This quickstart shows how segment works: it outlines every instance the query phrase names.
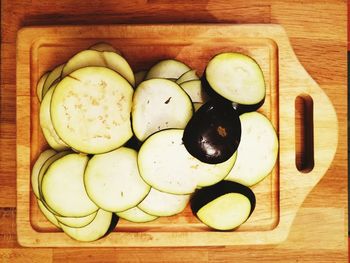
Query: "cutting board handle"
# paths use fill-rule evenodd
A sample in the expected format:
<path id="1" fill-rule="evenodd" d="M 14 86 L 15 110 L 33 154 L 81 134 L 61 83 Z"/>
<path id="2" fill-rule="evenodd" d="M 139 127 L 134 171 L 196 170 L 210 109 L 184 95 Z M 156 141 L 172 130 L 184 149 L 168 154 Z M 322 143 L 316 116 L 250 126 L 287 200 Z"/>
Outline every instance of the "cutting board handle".
<path id="1" fill-rule="evenodd" d="M 336 113 L 332 104 L 328 97 L 315 81 L 309 75 L 310 83 L 306 86 L 299 85 L 303 92 L 298 94 L 294 99 L 295 107 L 295 123 L 300 125 L 295 125 L 295 168 L 299 171 L 299 175 L 313 186 L 320 180 L 330 166 L 336 152 L 338 141 L 338 129 Z M 299 112 L 300 116 L 297 116 Z"/>
<path id="2" fill-rule="evenodd" d="M 292 183 L 288 182 L 288 185 L 297 185 L 304 189 L 304 194 L 308 193 L 305 189 L 311 190 L 323 176 L 331 164 L 337 148 L 338 140 L 338 123 L 335 110 L 330 100 L 323 90 L 307 72 L 297 58 L 288 41 L 286 56 L 280 62 L 280 68 L 289 74 L 280 74 L 280 92 L 279 96 L 280 100 L 280 128 L 282 137 L 280 139 L 283 156 L 280 155 L 281 167 L 288 170 L 284 174 L 288 174 L 288 181 L 292 180 Z M 293 125 L 289 120 L 295 120 Z"/>
<path id="3" fill-rule="evenodd" d="M 296 162 L 296 166 L 299 171 L 303 173 L 307 173 L 311 171 L 314 167 L 314 136 L 313 113 L 314 109 L 313 100 L 311 96 L 305 93 L 301 94 L 295 98 L 295 132 Z"/>
<path id="4" fill-rule="evenodd" d="M 279 162 L 280 176 L 279 180 L 280 192 L 279 198 L 280 202 L 280 218 L 284 218 L 278 225 L 274 232 L 273 237 L 279 242 L 286 239 L 293 221 L 300 207 L 309 193 L 316 185 L 326 173 L 331 164 L 336 152 L 338 141 L 338 123 L 335 110 L 329 98 L 323 90 L 308 73 L 299 61 L 294 52 L 290 43 L 287 35 L 283 28 L 279 26 L 274 26 L 281 34 L 279 40 L 279 115 L 279 133 L 280 151 Z"/>

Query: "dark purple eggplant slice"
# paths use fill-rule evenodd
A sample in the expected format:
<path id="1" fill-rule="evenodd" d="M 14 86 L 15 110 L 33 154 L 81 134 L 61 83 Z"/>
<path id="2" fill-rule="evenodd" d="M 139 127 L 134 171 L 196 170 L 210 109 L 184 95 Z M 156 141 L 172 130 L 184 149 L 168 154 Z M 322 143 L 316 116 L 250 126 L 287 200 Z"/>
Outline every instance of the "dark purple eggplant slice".
<path id="1" fill-rule="evenodd" d="M 213 164 L 221 163 L 229 159 L 234 153 L 239 145 L 241 134 L 241 125 L 239 116 L 232 106 L 230 102 L 223 100 L 210 100 L 198 109 L 187 125 L 184 131 L 183 142 L 188 152 L 193 156 L 203 162 Z"/>

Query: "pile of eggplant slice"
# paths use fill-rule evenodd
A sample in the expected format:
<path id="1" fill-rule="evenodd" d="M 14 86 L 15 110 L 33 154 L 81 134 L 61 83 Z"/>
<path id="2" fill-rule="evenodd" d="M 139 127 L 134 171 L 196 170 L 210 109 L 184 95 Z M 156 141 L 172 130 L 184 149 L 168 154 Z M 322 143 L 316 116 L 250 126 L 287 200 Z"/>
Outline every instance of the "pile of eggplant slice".
<path id="1" fill-rule="evenodd" d="M 143 223 L 155 220 L 159 217 L 179 214 L 189 205 L 197 219 L 214 230 L 233 230 L 245 222 L 253 212 L 256 204 L 256 198 L 250 187 L 264 179 L 274 167 L 278 153 L 278 139 L 273 126 L 267 117 L 256 111 L 265 101 L 265 82 L 262 70 L 254 59 L 244 54 L 229 52 L 217 54 L 209 61 L 202 76 L 198 76 L 195 69 L 178 60 L 170 58 L 159 61 L 147 70 L 134 72 L 123 54 L 107 43 L 97 43 L 88 49 L 78 52 L 66 62 L 43 74 L 37 84 L 37 96 L 41 103 L 39 115 L 41 129 L 49 147 L 38 156 L 31 173 L 32 190 L 37 199 L 39 208 L 47 219 L 73 239 L 81 241 L 96 241 L 114 230 L 120 218 L 137 223 Z"/>

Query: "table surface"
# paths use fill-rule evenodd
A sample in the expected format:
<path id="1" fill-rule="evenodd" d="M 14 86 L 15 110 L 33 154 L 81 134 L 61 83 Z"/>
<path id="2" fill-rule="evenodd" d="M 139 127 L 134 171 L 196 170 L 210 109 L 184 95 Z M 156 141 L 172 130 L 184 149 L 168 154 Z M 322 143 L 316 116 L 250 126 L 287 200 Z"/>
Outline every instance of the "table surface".
<path id="1" fill-rule="evenodd" d="M 348 262 L 347 219 L 347 52 L 347 1 L 336 0 L 294 1 L 259 1 L 239 0 L 235 1 L 181 0 L 176 1 L 154 0 L 118 1 L 78 1 L 2 0 L 1 5 L 1 37 L 0 150 L 0 262 L 229 262 L 289 262 Z M 16 109 L 15 101 L 16 95 L 16 59 L 15 55 L 16 33 L 21 26 L 37 25 L 91 24 L 102 24 L 129 23 L 276 23 L 285 27 L 297 56 L 304 67 L 329 96 L 336 110 L 339 124 L 339 141 L 336 156 L 327 173 L 306 199 L 299 211 L 293 224 L 290 235 L 286 241 L 278 245 L 256 246 L 169 248 L 99 248 L 95 249 L 59 248 L 21 248 L 16 241 Z"/>

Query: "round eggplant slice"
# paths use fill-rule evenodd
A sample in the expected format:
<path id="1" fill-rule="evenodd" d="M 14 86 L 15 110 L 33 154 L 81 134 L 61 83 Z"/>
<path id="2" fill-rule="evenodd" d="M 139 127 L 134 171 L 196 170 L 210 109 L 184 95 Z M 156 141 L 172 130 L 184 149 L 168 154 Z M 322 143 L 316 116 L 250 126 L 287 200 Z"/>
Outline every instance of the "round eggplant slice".
<path id="1" fill-rule="evenodd" d="M 199 80 L 199 79 L 196 73 L 196 70 L 190 70 L 186 72 L 179 77 L 176 81 L 176 83 L 181 84 L 188 81 L 195 80 Z"/>
<path id="2" fill-rule="evenodd" d="M 163 130 L 152 135 L 143 143 L 139 151 L 138 158 L 138 165 L 140 174 L 145 181 L 147 183 L 158 190 L 175 194 L 189 194 L 195 191 L 197 184 L 196 177 L 194 174 L 195 171 L 192 160 L 195 159 L 186 150 L 182 142 L 183 130 L 173 129 L 166 130 Z"/>
<path id="3" fill-rule="evenodd" d="M 36 89 L 37 96 L 40 102 L 42 101 L 42 99 L 43 95 L 42 97 L 43 87 L 45 82 L 50 73 L 50 71 L 45 73 L 40 77 L 40 78 L 37 84 Z"/>
<path id="4" fill-rule="evenodd" d="M 44 199 L 42 193 L 42 180 L 45 174 L 52 163 L 64 156 L 71 153 L 70 151 L 64 151 L 62 152 L 58 152 L 47 159 L 45 161 L 40 168 L 40 169 L 37 176 L 35 174 L 34 176 L 36 177 L 38 189 L 37 189 L 39 196 L 38 198 L 44 201 Z M 33 187 L 35 184 L 36 183 L 33 183 Z M 42 203 L 46 204 L 45 202 Z M 52 212 L 50 209 L 49 210 Z"/>
<path id="5" fill-rule="evenodd" d="M 213 164 L 221 163 L 229 159 L 234 153 L 239 145 L 241 134 L 241 126 L 239 116 L 233 108 L 230 102 L 222 100 L 210 100 L 197 110 L 185 128 L 183 140 L 185 146 L 188 152 L 196 158 L 203 162 Z"/>
<path id="6" fill-rule="evenodd" d="M 222 53 L 215 56 L 210 60 L 206 68 L 205 73 L 202 79 L 203 85 L 208 94 L 215 97 L 220 96 L 230 101 L 232 101 L 241 112 L 248 111 L 254 111 L 260 107 L 263 103 L 265 98 L 265 83 L 263 73 L 261 69 L 255 60 L 248 56 L 243 54 L 231 52 Z"/>
<path id="7" fill-rule="evenodd" d="M 134 207 L 125 211 L 115 213 L 118 217 L 122 218 L 131 222 L 140 223 L 149 222 L 154 220 L 158 218 L 159 217 L 151 215 L 147 213 L 146 213 L 139 208 L 138 207 Z"/>
<path id="8" fill-rule="evenodd" d="M 219 164 L 210 164 L 202 162 L 188 153 L 182 141 L 183 135 L 183 130 L 177 129 L 168 129 L 156 133 L 149 137 L 143 144 L 140 149 L 138 157 L 138 164 L 141 176 L 144 180 L 154 188 L 160 191 L 175 194 L 189 194 L 194 192 L 197 187 L 205 186 L 214 184 L 226 177 L 229 172 L 232 168 L 236 158 L 235 154 L 228 160 Z"/>
<path id="9" fill-rule="evenodd" d="M 42 99 L 43 99 L 45 95 L 50 88 L 55 82 L 59 81 L 60 78 L 62 73 L 63 68 L 65 65 L 66 64 L 61 64 L 52 70 L 47 77 L 43 85 L 42 92 Z"/>
<path id="10" fill-rule="evenodd" d="M 59 224 L 59 222 L 54 214 L 49 210 L 47 208 L 42 202 L 40 199 L 37 199 L 38 206 L 40 210 L 48 221 L 55 225 L 56 227 L 61 228 Z"/>
<path id="11" fill-rule="evenodd" d="M 207 95 L 204 91 L 200 80 L 189 80 L 191 81 L 187 81 L 180 84 L 181 88 L 183 88 L 185 92 L 189 95 L 193 103 L 204 103 L 208 100 L 208 96 Z"/>
<path id="12" fill-rule="evenodd" d="M 191 207 L 192 211 L 201 222 L 214 229 L 219 230 L 231 230 L 236 228 L 246 221 L 252 213 L 254 211 L 256 202 L 255 196 L 251 189 L 238 183 L 227 181 L 222 181 L 217 184 L 199 189 L 192 195 L 191 202 Z"/>
<path id="13" fill-rule="evenodd" d="M 134 86 L 135 80 L 133 72 L 130 66 L 126 60 L 122 56 L 115 52 L 105 51 L 100 51 L 94 50 L 88 49 L 90 50 L 83 50 L 76 54 L 67 62 L 62 71 L 62 78 L 81 68 L 88 67 L 106 67 L 117 72 L 133 86 Z"/>
<path id="14" fill-rule="evenodd" d="M 83 227 L 87 225 L 93 221 L 96 216 L 97 212 L 96 210 L 96 212 L 84 217 L 64 217 L 56 215 L 55 216 L 59 223 L 63 224 L 70 227 Z"/>
<path id="15" fill-rule="evenodd" d="M 228 180 L 238 182 L 247 186 L 251 186 L 263 180 L 272 170 L 276 162 L 278 155 L 278 140 L 276 132 L 270 121 L 263 114 L 256 112 L 251 112 L 240 115 L 241 124 L 242 126 L 242 135 L 240 144 L 237 150 L 237 159 L 235 164 L 229 174 L 225 179 Z"/>
<path id="16" fill-rule="evenodd" d="M 77 154 L 68 154 L 52 163 L 46 172 L 42 180 L 42 191 L 43 199 L 46 201 L 47 205 L 60 215 L 68 217 L 83 217 L 88 215 L 97 211 L 98 207 L 90 200 L 85 190 L 83 178 L 85 169 L 89 158 L 85 155 Z"/>
<path id="17" fill-rule="evenodd" d="M 36 161 L 33 166 L 31 174 L 31 179 L 32 189 L 35 195 L 38 199 L 40 199 L 39 188 L 39 183 L 38 179 L 40 171 L 43 166 L 48 159 L 58 153 L 52 149 L 47 149 L 49 150 L 46 150 L 41 153 Z"/>
<path id="18" fill-rule="evenodd" d="M 178 61 L 174 59 L 167 59 L 159 62 L 152 66 L 148 72 L 145 78 L 146 80 L 154 78 L 159 78 L 174 79 L 175 81 L 182 75 L 186 72 L 190 70 L 191 70 L 191 68 L 182 62 Z"/>
<path id="19" fill-rule="evenodd" d="M 47 159 L 41 167 L 37 177 L 38 184 L 38 188 L 39 198 L 37 199 L 40 199 L 42 203 L 46 208 L 48 210 L 53 214 L 55 215 L 59 215 L 59 213 L 53 210 L 46 202 L 42 193 L 42 180 L 48 169 L 52 163 L 66 155 L 72 153 L 68 151 L 62 151 L 64 152 L 59 152 Z"/>
<path id="20" fill-rule="evenodd" d="M 118 221 L 118 217 L 113 213 L 99 209 L 97 212 L 96 216 L 92 222 L 85 226 L 80 228 L 69 227 L 63 224 L 60 224 L 61 228 L 67 235 L 76 240 L 88 242 L 89 241 L 94 241 L 99 239 L 105 236 L 112 231 L 115 227 Z"/>
<path id="21" fill-rule="evenodd" d="M 191 118 L 193 113 L 193 107 L 190 99 L 186 92 L 177 84 L 175 82 L 165 79 L 151 79 L 142 82 L 137 88 L 133 97 L 132 116 L 132 125 L 135 136 L 141 141 L 143 141 L 150 135 L 160 130 L 171 128 L 176 128 L 183 129 Z"/>
<path id="22" fill-rule="evenodd" d="M 39 117 L 40 125 L 44 136 L 47 142 L 50 146 L 51 147 L 57 151 L 61 151 L 65 150 L 69 148 L 69 146 L 63 142 L 61 138 L 59 137 L 54 128 L 52 123 L 50 111 L 50 105 L 53 92 L 55 87 L 49 89 L 42 101 L 40 106 Z"/>
<path id="23" fill-rule="evenodd" d="M 197 180 L 197 188 L 200 188 L 205 186 L 209 186 L 217 183 L 225 178 L 232 168 L 233 167 L 237 157 L 237 150 L 231 157 L 231 158 L 224 162 L 217 164 L 210 164 L 202 162 L 201 162 L 195 158 L 194 159 L 200 164 L 194 167 L 196 167 L 199 174 L 198 173 Z"/>
<path id="24" fill-rule="evenodd" d="M 137 207 L 148 214 L 155 216 L 171 216 L 179 213 L 183 211 L 187 205 L 190 199 L 190 195 L 180 195 L 167 193 L 159 191 L 153 188 L 152 187 L 150 191 L 146 197 Z"/>
<path id="25" fill-rule="evenodd" d="M 133 88 L 121 75 L 110 69 L 102 67 L 86 67 L 77 70 L 71 73 L 60 81 L 53 92 L 50 109 L 51 117 L 53 126 L 59 137 L 67 144 L 76 150 L 83 153 L 97 154 L 107 152 L 116 149 L 126 142 L 132 137 L 132 133 L 130 117 L 132 104 Z"/>
<path id="26" fill-rule="evenodd" d="M 150 190 L 150 186 L 144 182 L 139 173 L 137 162 L 137 153 L 135 150 L 124 147 L 117 148 L 119 149 L 103 154 L 95 155 L 90 159 L 86 168 L 84 178 L 84 182 L 87 193 L 93 202 L 94 202 L 101 208 L 107 211 L 116 212 L 127 210 L 139 204 L 147 195 Z"/>
<path id="27" fill-rule="evenodd" d="M 120 55 L 122 54 L 111 45 L 107 43 L 103 42 L 98 42 L 100 43 L 97 43 L 89 47 L 90 50 L 94 50 L 102 52 L 105 51 L 111 52 L 115 52 L 119 54 Z"/>

